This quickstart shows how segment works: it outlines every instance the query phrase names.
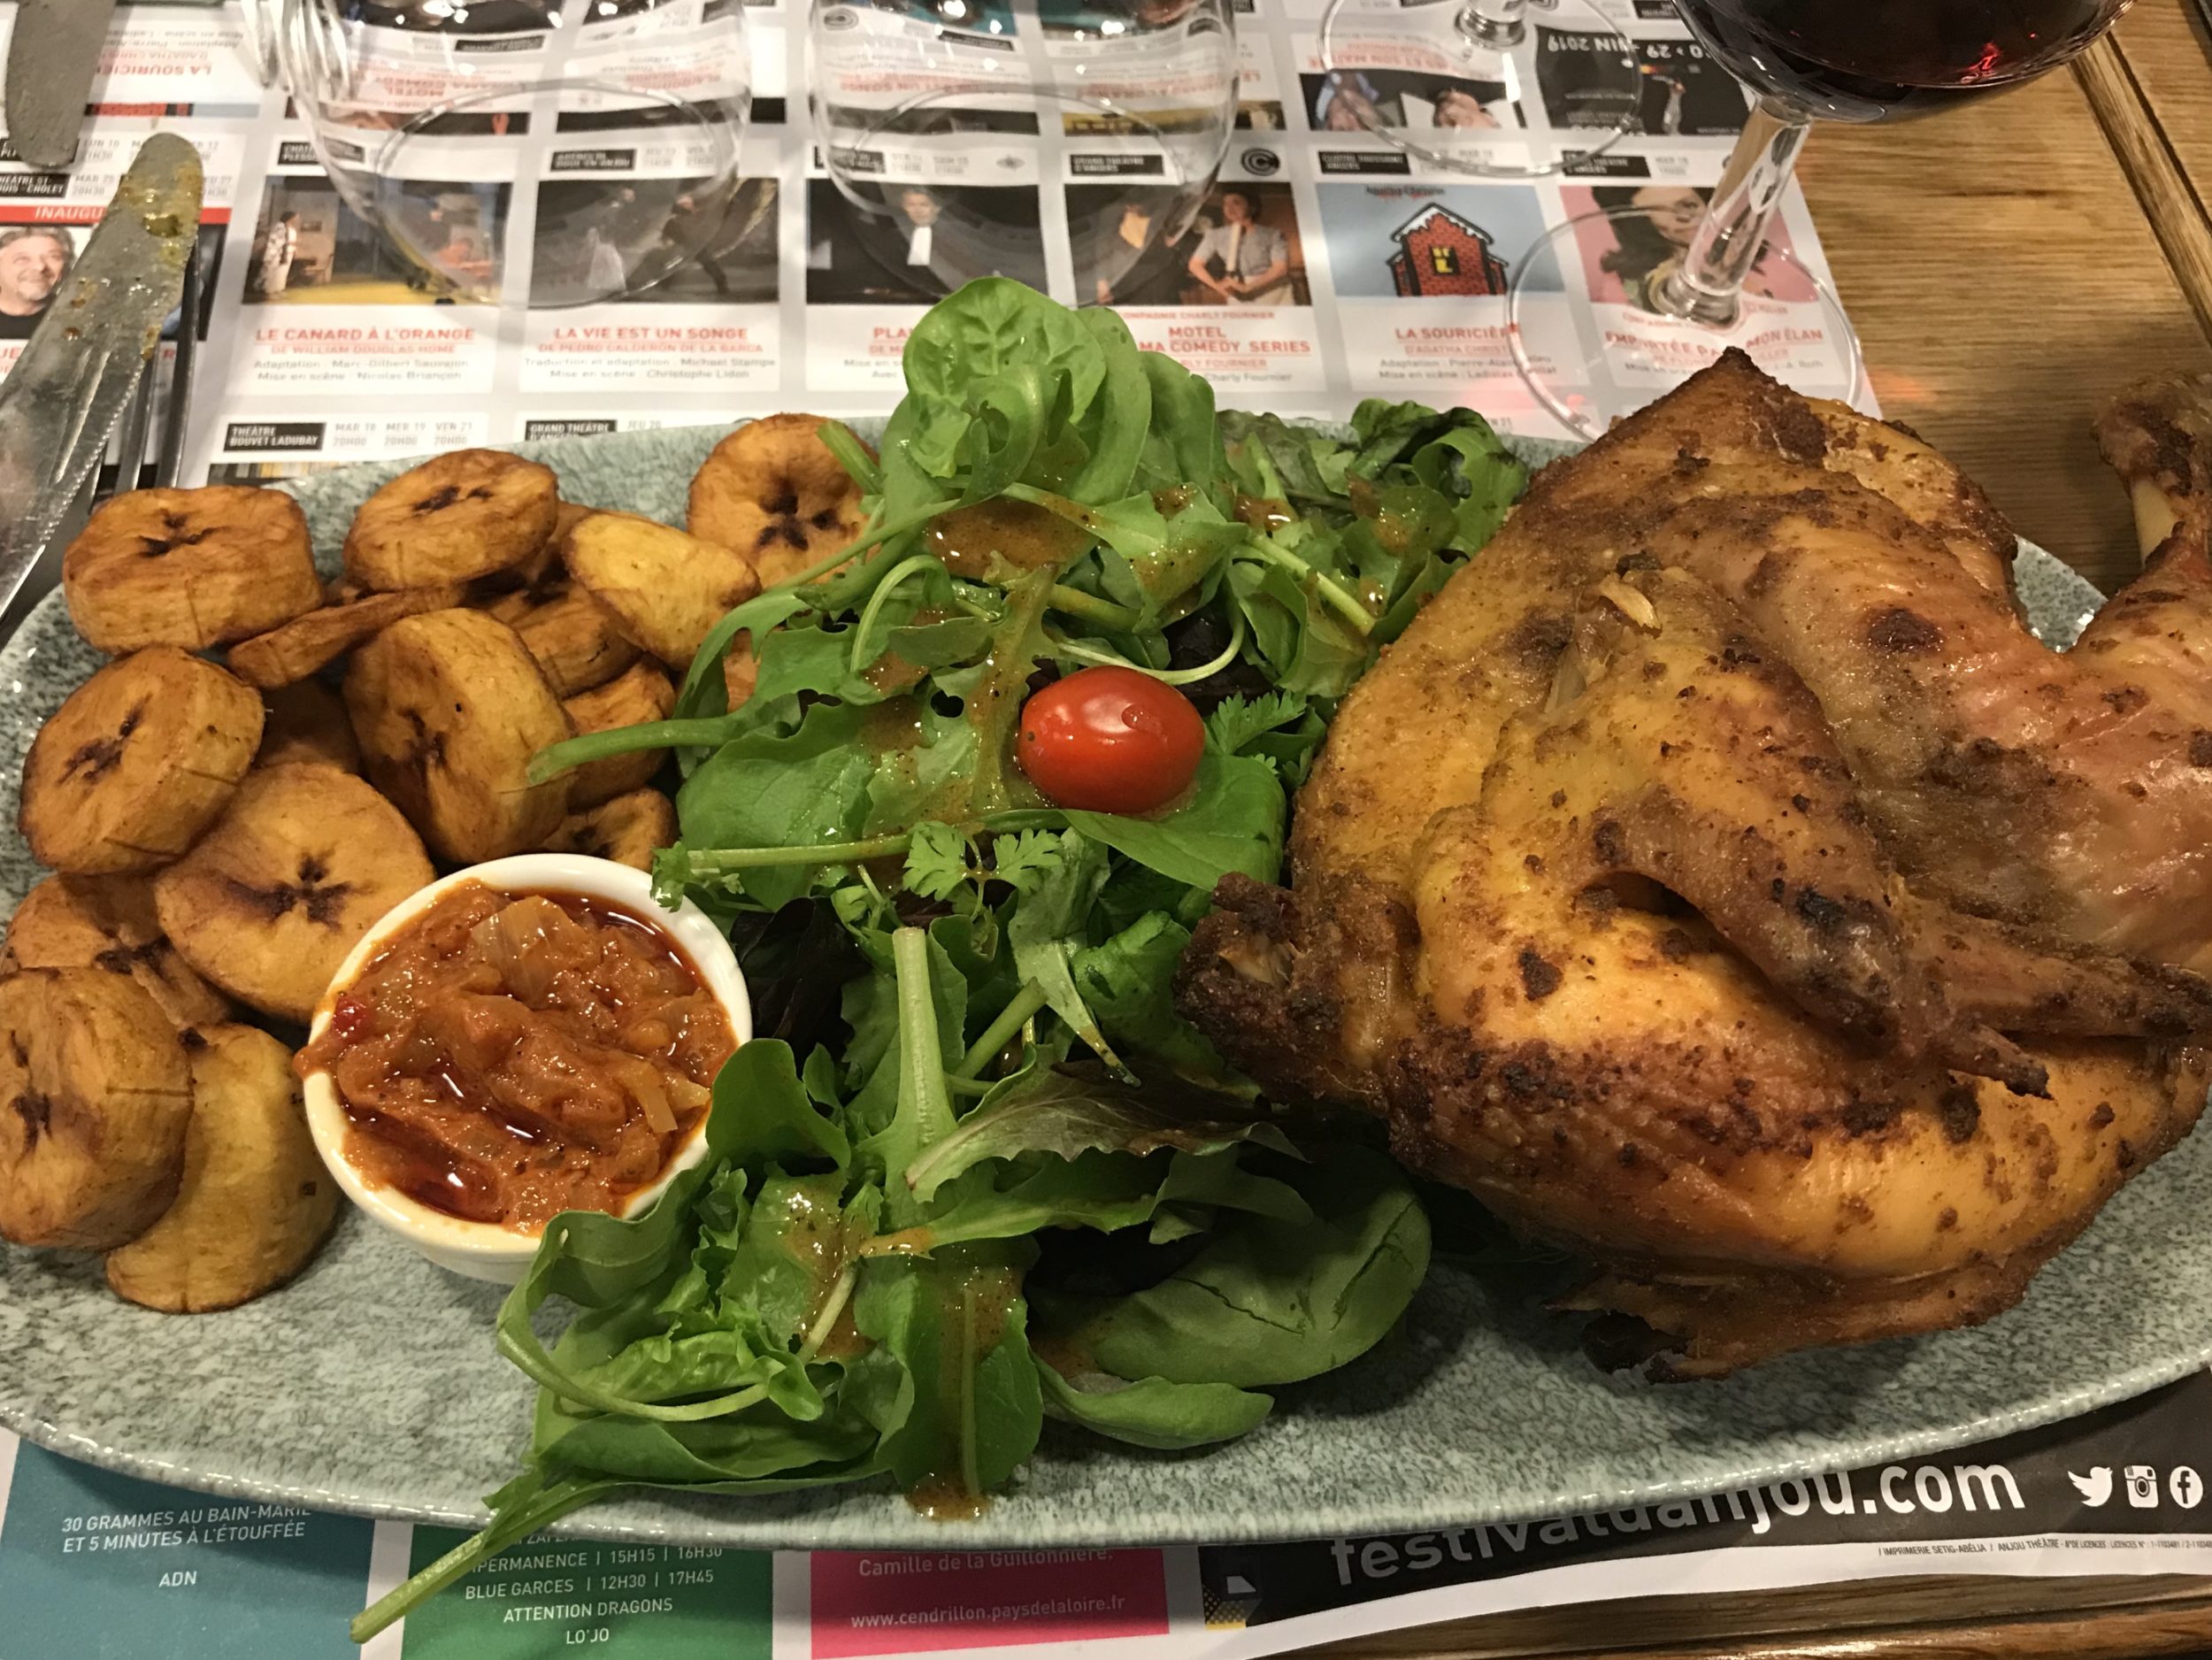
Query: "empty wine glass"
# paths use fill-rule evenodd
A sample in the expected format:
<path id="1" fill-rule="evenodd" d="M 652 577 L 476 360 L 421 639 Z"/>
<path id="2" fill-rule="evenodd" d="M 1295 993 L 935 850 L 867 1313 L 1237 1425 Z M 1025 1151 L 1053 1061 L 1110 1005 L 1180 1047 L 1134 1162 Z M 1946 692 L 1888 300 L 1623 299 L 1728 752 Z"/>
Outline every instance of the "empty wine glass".
<path id="1" fill-rule="evenodd" d="M 815 0 L 810 18 L 810 86 L 828 188 L 813 193 L 822 219 L 811 233 L 810 292 L 849 299 L 926 303 L 980 275 L 1008 275 L 1088 304 L 1128 299 L 1188 259 L 1183 242 L 1219 171 L 1234 121 L 1240 72 L 1230 0 L 1047 0 L 1020 15 L 980 0 L 937 0 L 933 7 Z M 1062 227 L 1074 263 L 1064 278 L 1052 269 L 1046 249 L 1063 245 Z"/>
<path id="2" fill-rule="evenodd" d="M 619 298 L 655 286 L 713 242 L 738 185 L 739 149 L 751 99 L 743 6 L 736 0 L 250 0 L 279 6 L 274 53 L 318 158 L 345 204 L 369 224 L 440 298 L 496 304 L 511 281 L 507 249 L 529 245 L 562 262 L 560 270 L 534 273 L 532 304 L 561 305 Z M 609 192 L 540 188 L 550 181 L 611 175 L 679 181 L 673 203 L 654 225 L 619 224 Z"/>
<path id="3" fill-rule="evenodd" d="M 1492 178 L 1534 178 L 1560 173 L 1593 159 L 1639 128 L 1643 78 L 1634 50 L 1594 10 L 1579 17 L 1584 27 L 1531 27 L 1530 0 L 1330 0 L 1318 35 L 1321 74 L 1308 111 L 1315 125 L 1325 130 L 1369 132 L 1436 169 Z M 1570 134 L 1558 142 L 1531 139 L 1527 112 L 1533 101 L 1545 104 L 1545 126 Z M 1540 0 L 1555 14 L 1560 0 Z"/>

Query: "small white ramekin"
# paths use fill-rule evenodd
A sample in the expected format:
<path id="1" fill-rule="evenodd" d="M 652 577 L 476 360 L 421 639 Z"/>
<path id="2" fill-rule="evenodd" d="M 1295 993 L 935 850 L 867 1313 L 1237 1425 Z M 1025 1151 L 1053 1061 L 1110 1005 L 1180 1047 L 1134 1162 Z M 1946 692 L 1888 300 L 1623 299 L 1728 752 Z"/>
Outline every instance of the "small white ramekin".
<path id="1" fill-rule="evenodd" d="M 311 1035 L 319 1038 L 326 1028 L 336 997 L 352 984 L 374 953 L 451 888 L 472 882 L 507 892 L 565 891 L 617 904 L 658 925 L 680 949 L 725 1012 L 740 1045 L 752 1036 L 749 990 L 729 941 L 710 918 L 688 900 L 672 914 L 653 902 L 648 874 L 611 861 L 574 855 L 540 853 L 516 856 L 462 869 L 418 891 L 381 917 L 346 957 L 316 1008 Z M 507 1285 L 519 1281 L 537 1249 L 541 1231 L 464 1220 L 423 1205 L 395 1189 L 371 1182 L 344 1154 L 349 1126 L 330 1073 L 319 1069 L 304 1076 L 303 1095 L 311 1134 L 323 1161 L 344 1193 L 358 1209 L 442 1267 L 468 1277 Z M 657 1181 L 631 1195 L 621 1214 L 640 1214 L 657 1198 L 678 1172 L 702 1161 L 707 1154 L 704 1113 Z"/>

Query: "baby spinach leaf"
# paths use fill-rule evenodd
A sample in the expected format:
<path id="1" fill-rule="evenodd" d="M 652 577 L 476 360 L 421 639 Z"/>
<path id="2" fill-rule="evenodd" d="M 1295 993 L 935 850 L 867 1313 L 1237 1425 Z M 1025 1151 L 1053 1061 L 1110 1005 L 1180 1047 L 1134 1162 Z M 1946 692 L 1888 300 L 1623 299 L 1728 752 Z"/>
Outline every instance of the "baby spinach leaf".
<path id="1" fill-rule="evenodd" d="M 1028 1351 L 1019 1275 L 1029 1254 L 1016 1245 L 953 1247 L 928 1258 L 873 1258 L 864 1265 L 855 1305 L 856 1325 L 902 1371 L 912 1404 L 898 1428 L 883 1435 L 881 1454 L 902 1487 L 926 1506 L 934 1502 L 950 1513 L 967 1513 L 1033 1453 L 1041 1424 L 1041 1393 Z"/>
<path id="2" fill-rule="evenodd" d="M 877 1429 L 854 1410 L 830 1410 L 808 1419 L 795 1419 L 766 1405 L 743 1415 L 691 1423 L 663 1423 L 606 1414 L 569 1411 L 556 1400 L 541 1416 L 538 1426 L 541 1466 L 655 1485 L 679 1486 L 713 1491 L 780 1491 L 856 1479 L 879 1468 Z"/>
<path id="3" fill-rule="evenodd" d="M 1295 1381 L 1341 1365 L 1370 1349 L 1398 1319 L 1425 1273 L 1430 1251 L 1427 1221 L 1409 1181 L 1386 1157 L 1366 1148 L 1336 1147 L 1284 1178 L 1310 1203 L 1317 1219 L 1303 1225 L 1242 1215 L 1225 1223 L 1204 1250 L 1169 1278 L 1133 1295 L 1111 1300 L 1039 1296 L 1041 1326 L 1118 1376 L 1158 1375 L 1178 1383 L 1220 1382 L 1252 1387 Z"/>
<path id="4" fill-rule="evenodd" d="M 1027 1153 L 1011 1164 L 981 1163 L 944 1183 L 924 1226 L 910 1237 L 877 1242 L 864 1251 L 906 1249 L 926 1252 L 974 1241 L 1018 1239 L 1048 1228 L 1083 1228 L 1108 1233 L 1155 1222 L 1166 1210 L 1207 1212 L 1222 1207 L 1295 1223 L 1310 1223 L 1313 1213 L 1295 1190 L 1281 1181 L 1241 1169 L 1233 1145 L 1204 1153 L 1160 1148 L 1143 1155 L 1092 1148 L 1067 1158 Z"/>
<path id="5" fill-rule="evenodd" d="M 1100 349 L 1103 372 L 1101 393 L 1087 423 L 1093 434 L 1087 459 L 1067 482 L 1064 493 L 1076 501 L 1093 504 L 1120 497 L 1131 488 L 1152 418 L 1152 388 L 1133 338 L 1118 313 L 1102 306 L 1077 311 L 1077 321 L 1093 335 Z"/>
<path id="6" fill-rule="evenodd" d="M 695 849 L 806 847 L 852 840 L 859 832 L 875 757 L 861 738 L 866 711 L 848 705 L 821 704 L 807 711 L 798 730 L 788 734 L 756 730 L 723 745 L 678 790 L 677 806 L 686 843 Z M 808 891 L 814 869 L 795 865 L 748 870 L 741 878 L 745 892 L 761 904 L 773 909 Z"/>
<path id="7" fill-rule="evenodd" d="M 723 1301 L 757 1341 L 787 1350 L 803 1337 L 827 1301 L 847 1257 L 846 1212 L 841 1201 L 845 1183 L 841 1172 L 825 1176 L 795 1177 L 771 1174 L 761 1185 L 750 1218 L 718 1286 Z"/>
<path id="8" fill-rule="evenodd" d="M 1285 794 L 1268 761 L 1251 757 L 1228 757 L 1210 750 L 1202 757 L 1193 795 L 1185 806 L 1154 819 L 1070 810 L 1066 816 L 1071 827 L 1165 876 L 1210 893 L 1223 875 L 1237 871 L 1262 882 L 1274 882 L 1280 867 L 1286 811 Z"/>
<path id="9" fill-rule="evenodd" d="M 1144 454 L 1148 487 L 1168 489 L 1178 486 L 1209 487 L 1227 471 L 1221 438 L 1216 422 L 1214 393 L 1210 382 L 1163 353 L 1142 352 L 1140 362 L 1150 386 L 1152 419 Z"/>
<path id="10" fill-rule="evenodd" d="M 1046 1415 L 1124 1442 L 1160 1450 L 1177 1450 L 1236 1439 L 1257 1426 L 1272 1408 L 1271 1397 L 1217 1383 L 1182 1384 L 1155 1376 L 1131 1382 L 1110 1379 L 1110 1387 L 1079 1388 L 1039 1357 L 1035 1360 Z"/>
<path id="11" fill-rule="evenodd" d="M 909 393 L 957 406 L 964 403 L 972 387 L 1025 365 L 1065 378 L 1071 396 L 1070 419 L 1080 417 L 1098 393 L 1106 373 L 1097 338 L 1071 311 L 1010 278 L 989 277 L 972 281 L 928 311 L 908 336 L 902 360 Z"/>
<path id="12" fill-rule="evenodd" d="M 848 1134 L 834 1116 L 824 1116 L 808 1088 L 802 1086 L 788 1044 L 763 1038 L 741 1045 L 716 1076 L 709 1130 L 718 1134 L 721 1153 L 740 1168 L 760 1171 L 772 1164 L 789 1170 L 811 1169 L 825 1162 L 842 1172 L 851 1157 Z M 807 1071 L 813 1075 L 816 1066 L 810 1057 Z"/>

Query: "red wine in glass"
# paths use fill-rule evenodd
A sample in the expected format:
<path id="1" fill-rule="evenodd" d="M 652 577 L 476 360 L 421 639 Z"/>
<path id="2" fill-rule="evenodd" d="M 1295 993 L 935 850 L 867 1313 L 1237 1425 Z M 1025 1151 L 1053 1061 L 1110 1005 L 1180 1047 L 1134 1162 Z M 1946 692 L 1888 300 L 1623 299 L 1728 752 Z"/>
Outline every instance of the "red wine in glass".
<path id="1" fill-rule="evenodd" d="M 1940 111 L 1965 98 L 2008 88 L 2043 73 L 2087 47 L 2124 9 L 2129 0 L 1676 0 L 1678 10 L 1708 51 L 1748 85 L 1817 119 L 1867 122 L 1909 118 Z"/>

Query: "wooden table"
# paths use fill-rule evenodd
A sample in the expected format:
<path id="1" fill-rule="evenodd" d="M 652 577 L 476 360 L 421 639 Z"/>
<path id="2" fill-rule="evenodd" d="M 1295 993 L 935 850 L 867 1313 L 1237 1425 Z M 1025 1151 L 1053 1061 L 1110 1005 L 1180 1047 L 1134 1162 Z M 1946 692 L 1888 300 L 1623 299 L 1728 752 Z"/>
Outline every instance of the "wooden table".
<path id="1" fill-rule="evenodd" d="M 2212 370 L 2212 238 L 2203 204 L 2212 200 L 2212 49 L 2183 0 L 2142 0 L 2077 69 L 1921 123 L 1818 132 L 1802 165 L 1804 188 L 1886 414 L 1914 427 L 1967 468 L 2023 534 L 2060 555 L 2108 591 L 2137 569 L 2127 496 L 2099 457 L 2088 425 L 2098 400 L 2139 376 L 2179 368 Z M 1585 1603 L 1434 1625 L 1310 1651 L 1350 1656 L 1635 1656 L 1637 1660 L 2046 1656 L 2087 1660 L 2212 1651 L 2212 1579 L 2163 1578 L 2023 1580 L 1932 1578 L 1813 1587 L 1802 1591 Z"/>

